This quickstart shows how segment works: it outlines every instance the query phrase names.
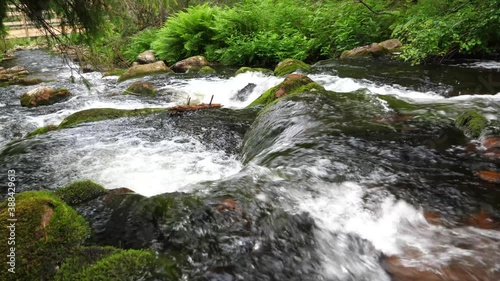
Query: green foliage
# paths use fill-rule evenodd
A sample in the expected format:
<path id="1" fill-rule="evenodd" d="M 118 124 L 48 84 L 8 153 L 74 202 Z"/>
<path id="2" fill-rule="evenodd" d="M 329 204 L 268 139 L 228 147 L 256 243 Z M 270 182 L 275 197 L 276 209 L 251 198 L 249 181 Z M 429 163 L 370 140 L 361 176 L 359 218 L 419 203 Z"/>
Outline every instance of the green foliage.
<path id="1" fill-rule="evenodd" d="M 55 268 L 71 253 L 73 248 L 81 244 L 90 232 L 87 224 L 83 218 L 51 192 L 24 192 L 16 195 L 15 218 L 19 219 L 15 224 L 15 245 L 9 245 L 7 239 L 10 235 L 10 231 L 6 226 L 0 229 L 1 239 L 0 252 L 9 253 L 11 247 L 15 247 L 16 265 L 16 273 L 12 274 L 5 268 L 7 264 L 3 263 L 0 275 L 0 280 L 51 280 L 55 273 Z M 9 217 L 9 201 L 5 200 L 0 206 L 0 219 L 6 223 Z"/>
<path id="2" fill-rule="evenodd" d="M 64 201 L 68 204 L 72 206 L 77 205 L 81 203 L 95 198 L 106 193 L 107 192 L 105 188 L 98 184 L 97 184 L 90 180 L 85 180 L 81 181 L 76 181 L 69 185 L 56 190 L 55 193 L 57 195 Z"/>
<path id="3" fill-rule="evenodd" d="M 393 36 L 400 38 L 406 44 L 403 48 L 402 58 L 413 63 L 419 63 L 429 58 L 438 57 L 450 57 L 460 52 L 471 53 L 489 53 L 498 51 L 500 44 L 500 9 L 500 1 L 473 1 L 455 0 L 451 1 L 439 0 L 423 0 L 410 7 L 406 11 L 393 26 Z"/>
<path id="4" fill-rule="evenodd" d="M 152 43 L 152 47 L 156 54 L 160 59 L 165 60 L 170 64 L 174 63 L 181 59 L 205 53 L 206 50 L 210 49 L 212 44 L 214 44 L 213 38 L 215 34 L 211 27 L 215 19 L 220 12 L 220 8 L 213 7 L 206 4 L 205 5 L 190 7 L 184 12 L 180 12 L 168 20 L 163 28 L 160 29 L 157 35 L 157 39 Z"/>
<path id="5" fill-rule="evenodd" d="M 138 55 L 143 52 L 151 49 L 151 45 L 154 40 L 155 42 L 157 31 L 156 29 L 146 29 L 134 35 L 130 39 L 130 43 L 126 44 L 122 52 L 125 59 L 129 62 L 135 61 Z"/>

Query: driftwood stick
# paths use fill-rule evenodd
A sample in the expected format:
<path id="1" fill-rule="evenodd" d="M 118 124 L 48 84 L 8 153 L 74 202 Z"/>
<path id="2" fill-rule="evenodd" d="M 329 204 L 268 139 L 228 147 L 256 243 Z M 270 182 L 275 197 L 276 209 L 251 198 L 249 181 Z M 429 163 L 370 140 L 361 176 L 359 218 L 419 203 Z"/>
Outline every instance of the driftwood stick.
<path id="1" fill-rule="evenodd" d="M 209 105 L 210 107 L 212 104 L 212 100 L 213 102 L 214 95 L 212 95 Z"/>

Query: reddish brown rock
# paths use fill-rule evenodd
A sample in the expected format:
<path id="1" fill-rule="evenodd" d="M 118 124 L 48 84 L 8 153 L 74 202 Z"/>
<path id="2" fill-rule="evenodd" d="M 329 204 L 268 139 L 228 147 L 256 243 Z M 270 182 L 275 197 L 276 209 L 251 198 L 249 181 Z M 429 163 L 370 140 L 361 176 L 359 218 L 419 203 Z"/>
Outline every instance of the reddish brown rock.
<path id="1" fill-rule="evenodd" d="M 431 211 L 424 211 L 424 217 L 429 224 L 436 225 L 440 225 L 444 224 L 442 222 L 439 214 Z"/>
<path id="2" fill-rule="evenodd" d="M 184 73 L 188 71 L 198 70 L 205 66 L 209 66 L 209 62 L 208 61 L 205 57 L 201 56 L 193 56 L 178 62 L 171 66 L 171 69 L 175 72 L 180 73 Z"/>
<path id="3" fill-rule="evenodd" d="M 492 216 L 483 210 L 478 213 L 472 215 L 468 218 L 467 219 L 465 223 L 470 226 L 483 229 L 496 229 L 500 228 L 498 222 L 495 222 Z"/>
<path id="4" fill-rule="evenodd" d="M 493 183 L 500 183 L 500 174 L 499 172 L 491 171 L 479 171 L 478 174 L 479 178 L 485 181 L 487 181 Z"/>
<path id="5" fill-rule="evenodd" d="M 25 107 L 33 107 L 45 105 L 51 105 L 55 103 L 64 101 L 68 99 L 72 94 L 66 89 L 60 89 L 56 90 L 48 87 L 39 87 L 27 92 L 21 96 L 21 105 Z"/>

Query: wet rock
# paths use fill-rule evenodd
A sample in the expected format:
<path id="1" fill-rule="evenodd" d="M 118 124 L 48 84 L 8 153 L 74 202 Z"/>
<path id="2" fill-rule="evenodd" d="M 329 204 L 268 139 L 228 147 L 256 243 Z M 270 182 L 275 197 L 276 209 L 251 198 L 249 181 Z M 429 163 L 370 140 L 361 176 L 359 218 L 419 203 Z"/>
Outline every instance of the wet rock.
<path id="1" fill-rule="evenodd" d="M 204 66 L 197 72 L 200 74 L 215 74 L 216 72 L 216 70 L 209 66 Z"/>
<path id="2" fill-rule="evenodd" d="M 231 100 L 245 101 L 248 97 L 250 93 L 254 90 L 257 85 L 253 83 L 248 83 L 243 89 L 239 90 L 235 96 L 231 98 L 233 99 Z"/>
<path id="3" fill-rule="evenodd" d="M 172 71 L 167 67 L 163 61 L 159 61 L 157 62 L 148 64 L 140 65 L 136 65 L 131 67 L 123 74 L 119 77 L 118 82 L 124 81 L 129 79 L 141 77 L 148 75 L 155 74 L 167 73 L 171 73 Z"/>
<path id="4" fill-rule="evenodd" d="M 81 245 L 89 233 L 89 228 L 83 218 L 74 210 L 52 193 L 43 191 L 35 192 L 22 192 L 16 195 L 15 217 L 19 220 L 15 221 L 15 228 L 2 227 L 0 231 L 1 237 L 0 251 L 6 255 L 11 253 L 7 238 L 11 236 L 10 232 L 15 231 L 15 280 L 52 280 L 57 267 L 66 257 L 72 253 L 74 247 Z M 10 214 L 8 201 L 4 201 L 0 206 L 0 219 L 7 223 Z M 0 280 L 12 280 L 13 274 L 5 269 L 0 272 Z"/>
<path id="5" fill-rule="evenodd" d="M 8 68 L 6 69 L 2 67 L 0 67 L 0 82 L 3 85 L 17 84 L 16 81 L 19 81 L 24 76 L 29 75 L 29 71 L 23 67 L 21 66 L 13 66 L 15 67 Z"/>
<path id="6" fill-rule="evenodd" d="M 429 224 L 436 225 L 442 225 L 441 218 L 439 214 L 434 212 L 429 211 L 425 211 L 424 213 L 424 217 Z"/>
<path id="7" fill-rule="evenodd" d="M 34 107 L 39 106 L 50 105 L 67 100 L 72 94 L 66 89 L 60 89 L 56 90 L 52 88 L 46 87 L 40 87 L 30 91 L 26 93 L 21 96 L 21 105 L 25 107 Z"/>
<path id="8" fill-rule="evenodd" d="M 499 172 L 491 171 L 479 171 L 478 174 L 479 178 L 485 181 L 493 183 L 500 183 L 500 174 Z"/>
<path id="9" fill-rule="evenodd" d="M 246 67 L 242 67 L 238 69 L 235 74 L 236 75 L 248 72 L 258 72 L 266 74 L 274 74 L 274 72 L 272 70 L 264 68 L 256 68 Z"/>
<path id="10" fill-rule="evenodd" d="M 274 70 L 274 74 L 277 76 L 283 76 L 294 72 L 299 70 L 307 72 L 311 70 L 311 66 L 299 60 L 293 59 L 285 59 L 278 64 Z"/>
<path id="11" fill-rule="evenodd" d="M 487 119 L 479 113 L 475 111 L 466 111 L 458 116 L 455 122 L 455 126 L 459 129 L 463 131 L 468 136 L 472 138 L 476 138 L 480 136 L 485 128 L 487 127 L 488 123 Z"/>
<path id="12" fill-rule="evenodd" d="M 386 49 L 390 51 L 393 51 L 397 49 L 402 47 L 402 43 L 397 39 L 388 39 L 390 40 L 383 41 L 379 43 L 378 44 Z"/>
<path id="13" fill-rule="evenodd" d="M 481 209 L 481 211 L 477 213 L 472 215 L 468 218 L 466 219 L 465 223 L 466 225 L 478 228 L 485 229 L 497 229 L 500 227 L 499 223 L 495 221 L 493 217 L 485 211 Z"/>
<path id="14" fill-rule="evenodd" d="M 174 72 L 179 73 L 185 73 L 188 71 L 197 71 L 203 67 L 205 66 L 209 66 L 209 62 L 208 61 L 205 57 L 201 56 L 193 56 L 178 62 L 171 66 L 171 68 Z"/>
<path id="15" fill-rule="evenodd" d="M 156 62 L 156 59 L 155 54 L 153 50 L 147 50 L 137 56 L 136 61 L 137 62 L 140 64 L 148 64 Z"/>
<path id="16" fill-rule="evenodd" d="M 491 269 L 479 264 L 471 265 L 465 265 L 453 260 L 449 262 L 449 264 L 441 266 L 437 268 L 431 267 L 413 267 L 403 263 L 401 258 L 394 256 L 383 259 L 383 265 L 387 272 L 389 272 L 393 281 L 469 281 L 473 280 L 484 281 L 492 281 L 499 280 L 500 276 L 500 272 Z"/>
<path id="17" fill-rule="evenodd" d="M 377 43 L 373 43 L 370 45 L 368 45 L 355 48 L 351 50 L 345 51 L 341 54 L 340 58 L 342 59 L 353 58 L 357 58 L 378 57 L 390 54 L 390 51 L 383 46 Z"/>
<path id="18" fill-rule="evenodd" d="M 493 160 L 496 159 L 500 159 L 500 137 L 494 136 L 487 136 L 489 137 L 485 137 L 482 141 L 481 144 L 484 149 L 484 153 L 486 157 Z"/>
<path id="19" fill-rule="evenodd" d="M 130 85 L 123 94 L 128 94 L 144 96 L 152 96 L 152 97 L 156 96 L 156 93 L 154 87 L 150 82 L 138 81 Z"/>
<path id="20" fill-rule="evenodd" d="M 288 95 L 296 94 L 306 92 L 310 92 L 326 90 L 322 86 L 313 81 L 305 75 L 301 74 L 289 74 L 283 82 L 265 92 L 248 106 L 250 107 L 260 105 L 266 105 L 283 96 Z"/>

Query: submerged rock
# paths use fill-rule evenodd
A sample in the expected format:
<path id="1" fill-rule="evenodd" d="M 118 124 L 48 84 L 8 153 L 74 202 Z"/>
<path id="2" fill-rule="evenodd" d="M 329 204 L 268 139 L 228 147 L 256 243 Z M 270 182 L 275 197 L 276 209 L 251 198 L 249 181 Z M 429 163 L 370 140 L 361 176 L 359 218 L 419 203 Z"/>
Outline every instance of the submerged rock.
<path id="1" fill-rule="evenodd" d="M 124 73 L 118 78 L 118 82 L 121 82 L 129 79 L 141 77 L 148 75 L 155 74 L 168 73 L 172 73 L 172 71 L 167 67 L 163 61 L 158 61 L 158 62 L 147 64 L 140 65 L 136 65 L 131 67 Z"/>
<path id="2" fill-rule="evenodd" d="M 265 92 L 248 106 L 250 107 L 260 105 L 266 105 L 283 96 L 288 95 L 305 92 L 318 91 L 325 90 L 322 86 L 315 82 L 305 75 L 301 74 L 289 74 L 283 82 Z"/>
<path id="3" fill-rule="evenodd" d="M 476 138 L 480 136 L 485 128 L 487 127 L 488 123 L 487 119 L 479 113 L 475 111 L 466 111 L 458 116 L 455 122 L 455 126 L 469 136 L 469 137 Z"/>
<path id="4" fill-rule="evenodd" d="M 21 96 L 21 105 L 25 107 L 33 107 L 46 105 L 50 105 L 67 100 L 72 94 L 66 89 L 60 89 L 56 90 L 52 88 L 46 87 L 40 87 L 30 91 L 26 93 Z"/>
<path id="5" fill-rule="evenodd" d="M 298 70 L 306 71 L 306 72 L 311 70 L 311 66 L 299 60 L 293 59 L 286 59 L 282 61 L 275 67 L 274 74 L 277 76 L 283 76 L 289 74 Z"/>
<path id="6" fill-rule="evenodd" d="M 138 81 L 130 85 L 123 94 L 128 94 L 146 96 L 156 96 L 156 93 L 154 87 L 150 82 Z"/>
<path id="7" fill-rule="evenodd" d="M 136 59 L 136 61 L 140 64 L 148 64 L 156 62 L 156 59 L 155 54 L 153 50 L 147 50 L 138 55 L 138 56 Z"/>
<path id="8" fill-rule="evenodd" d="M 171 68 L 174 72 L 179 73 L 184 73 L 188 71 L 197 71 L 201 69 L 201 68 L 205 66 L 209 66 L 209 63 L 207 59 L 203 56 L 193 56 L 175 63 L 175 64 L 171 66 Z"/>
<path id="9" fill-rule="evenodd" d="M 157 108 L 148 108 L 127 110 L 125 109 L 101 108 L 95 108 L 81 111 L 74 113 L 63 120 L 58 127 L 59 129 L 71 127 L 82 123 L 98 121 L 118 118 L 135 116 L 160 112 L 164 111 L 167 109 Z"/>
<path id="10" fill-rule="evenodd" d="M 258 72 L 266 74 L 274 74 L 274 72 L 272 70 L 264 68 L 257 68 L 245 67 L 241 67 L 235 72 L 235 76 L 236 75 L 248 72 Z"/>
<path id="11" fill-rule="evenodd" d="M 479 171 L 478 174 L 479 178 L 485 181 L 487 181 L 493 183 L 499 183 L 500 185 L 500 174 L 499 172 L 491 171 Z"/>
<path id="12" fill-rule="evenodd" d="M 46 133 L 50 131 L 58 130 L 58 126 L 53 125 L 49 125 L 37 129 L 31 132 L 26 135 L 27 138 L 32 137 L 36 135 L 42 134 Z"/>
<path id="13" fill-rule="evenodd" d="M 236 95 L 230 99 L 234 100 L 243 101 L 247 100 L 248 97 L 250 93 L 254 90 L 257 85 L 253 83 L 250 83 L 245 86 L 245 87 L 238 91 Z"/>
<path id="14" fill-rule="evenodd" d="M 350 58 L 359 58 L 374 57 L 378 57 L 391 54 L 392 52 L 401 47 L 402 47 L 402 43 L 397 39 L 391 39 L 378 43 L 373 43 L 369 45 L 353 48 L 355 49 L 345 51 L 341 54 L 340 59 Z"/>
<path id="15" fill-rule="evenodd" d="M 4 227 L 0 229 L 1 237 L 0 251 L 8 255 L 13 244 L 8 244 L 8 237 L 12 237 L 11 233 L 15 231 L 15 280 L 52 280 L 58 266 L 66 257 L 72 253 L 74 247 L 81 245 L 89 233 L 88 225 L 82 217 L 78 215 L 76 211 L 67 205 L 54 194 L 50 192 L 40 191 L 36 192 L 24 192 L 16 195 L 15 216 L 17 220 L 12 228 Z M 6 200 L 0 206 L 0 219 L 8 225 L 8 218 L 14 218 L 10 215 L 13 211 L 8 209 L 10 200 Z M 0 280 L 11 280 L 13 274 L 5 269 L 0 272 Z"/>

